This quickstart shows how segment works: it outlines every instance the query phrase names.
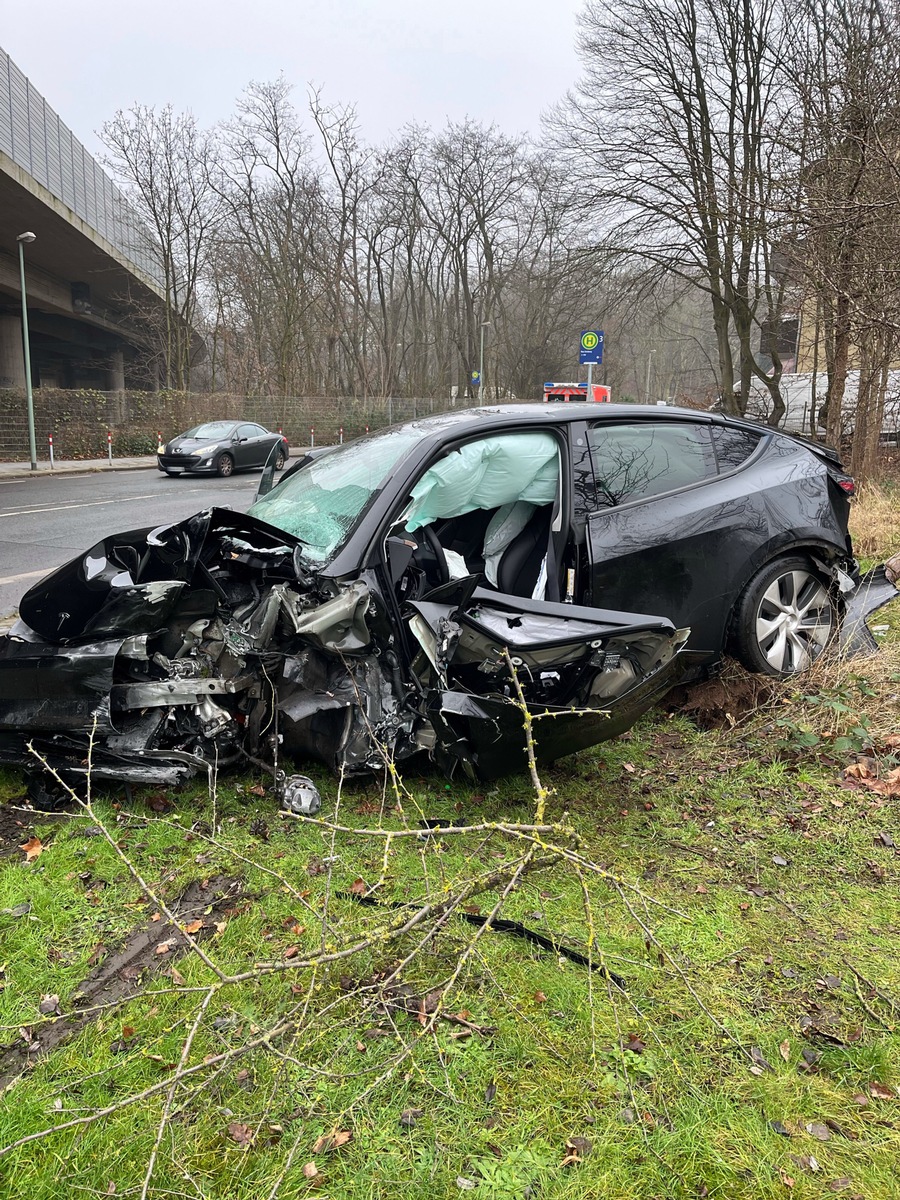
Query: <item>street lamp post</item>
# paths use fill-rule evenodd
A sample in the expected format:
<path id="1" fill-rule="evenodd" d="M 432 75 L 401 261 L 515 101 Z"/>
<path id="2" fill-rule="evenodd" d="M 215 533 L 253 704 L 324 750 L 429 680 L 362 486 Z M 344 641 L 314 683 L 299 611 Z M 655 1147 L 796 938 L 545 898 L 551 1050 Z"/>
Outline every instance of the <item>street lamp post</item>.
<path id="1" fill-rule="evenodd" d="M 650 348 L 648 353 L 645 386 L 645 403 L 650 404 L 650 393 L 651 367 L 655 348 Z"/>
<path id="2" fill-rule="evenodd" d="M 484 321 L 480 323 L 480 347 L 479 370 L 479 404 L 483 403 L 484 397 L 484 334 L 485 328 L 490 327 L 492 323 L 488 321 Z"/>
<path id="3" fill-rule="evenodd" d="M 30 467 L 32 471 L 37 471 L 36 443 L 30 353 L 24 262 L 24 245 L 36 241 L 36 235 L 32 232 L 24 232 L 18 236 L 22 317 L 23 346 L 26 382 L 27 411 L 30 457 Z"/>

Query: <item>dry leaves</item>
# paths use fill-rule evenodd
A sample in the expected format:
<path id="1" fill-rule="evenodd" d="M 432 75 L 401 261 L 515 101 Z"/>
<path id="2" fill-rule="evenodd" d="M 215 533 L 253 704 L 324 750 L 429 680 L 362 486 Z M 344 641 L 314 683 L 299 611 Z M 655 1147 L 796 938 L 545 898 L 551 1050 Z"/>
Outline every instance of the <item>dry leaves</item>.
<path id="1" fill-rule="evenodd" d="M 572 1166 L 581 1163 L 590 1153 L 592 1149 L 592 1143 L 589 1139 L 579 1136 L 573 1136 L 568 1139 L 565 1144 L 566 1153 L 560 1165 L 564 1167 Z"/>
<path id="2" fill-rule="evenodd" d="M 238 1122 L 231 1122 L 228 1126 L 228 1134 L 235 1142 L 243 1148 L 248 1148 L 252 1142 L 253 1138 L 253 1131 L 249 1125 Z"/>
<path id="3" fill-rule="evenodd" d="M 26 861 L 32 861 L 41 855 L 45 848 L 38 837 L 32 836 L 20 847 L 24 852 L 26 857 Z"/>
<path id="4" fill-rule="evenodd" d="M 774 1069 L 764 1056 L 759 1047 L 751 1047 L 749 1053 L 753 1064 L 750 1068 L 751 1073 L 755 1075 L 761 1075 L 764 1071 L 773 1072 Z"/>
<path id="5" fill-rule="evenodd" d="M 829 1140 L 831 1136 L 830 1131 L 826 1125 L 822 1123 L 806 1123 L 806 1132 L 818 1140 L 824 1142 Z"/>
<path id="6" fill-rule="evenodd" d="M 350 1141 L 353 1135 L 351 1131 L 343 1130 L 335 1130 L 330 1133 L 321 1135 L 314 1144 L 312 1153 L 317 1154 L 337 1149 Z"/>
<path id="7" fill-rule="evenodd" d="M 900 797 L 900 767 L 895 768 L 882 777 L 878 773 L 877 764 L 873 770 L 872 760 L 852 763 L 843 770 L 842 777 L 845 783 L 852 787 L 867 789 L 879 795 L 894 797 Z"/>
<path id="8" fill-rule="evenodd" d="M 202 918 L 198 918 L 181 927 L 183 932 L 191 935 L 197 933 L 202 927 L 203 929 L 204 922 Z"/>
<path id="9" fill-rule="evenodd" d="M 869 1085 L 869 1091 L 872 1096 L 879 1099 L 896 1099 L 896 1093 L 894 1089 L 878 1082 L 874 1082 Z"/>

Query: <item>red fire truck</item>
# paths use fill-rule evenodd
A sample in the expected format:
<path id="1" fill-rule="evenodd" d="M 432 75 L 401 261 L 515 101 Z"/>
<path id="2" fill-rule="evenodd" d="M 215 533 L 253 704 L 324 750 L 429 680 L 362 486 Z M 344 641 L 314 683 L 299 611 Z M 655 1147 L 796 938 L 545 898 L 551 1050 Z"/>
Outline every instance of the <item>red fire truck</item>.
<path id="1" fill-rule="evenodd" d="M 574 402 L 588 400 L 599 403 L 610 402 L 610 390 L 606 385 L 592 384 L 591 388 L 593 395 L 588 397 L 588 383 L 560 382 L 546 382 L 543 386 L 543 396 L 544 402 Z"/>

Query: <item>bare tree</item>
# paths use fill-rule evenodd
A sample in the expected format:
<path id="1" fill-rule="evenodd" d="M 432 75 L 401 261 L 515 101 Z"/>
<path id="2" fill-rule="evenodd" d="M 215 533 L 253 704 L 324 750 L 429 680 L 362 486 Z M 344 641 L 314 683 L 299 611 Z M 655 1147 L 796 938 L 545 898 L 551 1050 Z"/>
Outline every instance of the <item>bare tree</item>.
<path id="1" fill-rule="evenodd" d="M 875 470 L 888 370 L 900 347 L 900 194 L 897 164 L 900 112 L 895 85 L 900 71 L 900 23 L 897 8 L 872 1 L 851 5 L 831 0 L 805 0 L 793 15 L 792 53 L 785 65 L 797 102 L 794 118 L 784 132 L 795 140 L 802 186 L 797 235 L 793 248 L 794 273 L 805 282 L 817 314 L 815 339 L 817 351 L 820 331 L 828 382 L 824 405 L 818 416 L 829 441 L 837 445 L 846 431 L 844 398 L 849 368 L 856 364 L 861 372 L 853 422 L 852 470 L 862 479 Z"/>
<path id="2" fill-rule="evenodd" d="M 164 284 L 164 305 L 158 313 L 144 313 L 145 322 L 150 322 L 158 346 L 164 384 L 181 390 L 189 387 L 195 327 L 199 324 L 200 293 L 208 259 L 210 241 L 219 213 L 215 192 L 210 185 L 210 173 L 217 149 L 215 136 L 199 128 L 192 114 L 176 114 L 169 105 L 161 110 L 136 104 L 130 111 L 120 111 L 100 129 L 100 136 L 109 151 L 103 162 L 116 174 L 147 230 L 146 248 L 158 263 Z"/>
<path id="3" fill-rule="evenodd" d="M 708 293 L 717 345 L 721 401 L 726 412 L 743 413 L 754 378 L 771 391 L 773 423 L 784 413 L 779 387 L 781 364 L 777 356 L 761 357 L 758 347 L 760 325 L 778 321 L 783 294 L 772 269 L 771 248 L 780 231 L 773 225 L 779 181 L 770 168 L 770 137 L 778 90 L 777 65 L 784 29 L 774 0 L 622 0 L 614 8 L 589 0 L 581 19 L 580 46 L 585 75 L 555 117 L 555 129 L 572 163 L 579 162 L 585 221 L 624 257 L 644 260 Z"/>

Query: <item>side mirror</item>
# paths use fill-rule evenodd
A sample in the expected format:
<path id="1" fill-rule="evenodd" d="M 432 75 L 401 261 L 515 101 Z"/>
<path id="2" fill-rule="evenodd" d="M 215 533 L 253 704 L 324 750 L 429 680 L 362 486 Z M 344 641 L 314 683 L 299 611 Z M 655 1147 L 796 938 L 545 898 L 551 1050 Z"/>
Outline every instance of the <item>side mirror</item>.
<path id="1" fill-rule="evenodd" d="M 256 502 L 271 491 L 274 486 L 275 465 L 280 449 L 280 443 L 275 443 L 270 451 L 265 464 L 255 497 L 254 502 Z"/>

